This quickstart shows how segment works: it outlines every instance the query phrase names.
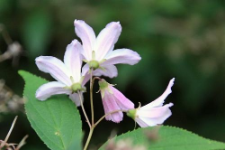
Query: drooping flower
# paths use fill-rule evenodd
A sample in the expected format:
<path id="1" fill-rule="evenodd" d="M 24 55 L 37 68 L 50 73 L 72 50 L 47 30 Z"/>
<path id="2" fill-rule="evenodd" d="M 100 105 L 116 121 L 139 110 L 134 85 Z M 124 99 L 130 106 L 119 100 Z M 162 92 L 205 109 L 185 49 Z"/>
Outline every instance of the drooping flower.
<path id="1" fill-rule="evenodd" d="M 110 84 L 103 79 L 102 78 L 99 82 L 100 89 L 103 105 L 105 113 L 110 115 L 106 115 L 106 120 L 110 120 L 114 122 L 119 123 L 123 118 L 123 113 L 120 111 L 118 110 L 127 111 L 131 109 L 134 109 L 134 104 L 120 92 L 120 91 L 113 87 L 114 86 Z M 111 114 L 109 114 L 109 113 L 113 112 L 115 111 L 119 111 Z"/>
<path id="2" fill-rule="evenodd" d="M 46 100 L 48 98 L 53 95 L 60 94 L 66 94 L 75 102 L 77 106 L 80 106 L 79 94 L 78 96 L 77 92 L 79 91 L 82 93 L 85 89 L 84 85 L 89 79 L 89 75 L 82 76 L 81 74 L 81 70 L 82 62 L 80 51 L 82 50 L 82 46 L 81 45 L 77 40 L 74 40 L 67 46 L 66 51 L 64 57 L 64 62 L 54 57 L 50 56 L 40 56 L 35 59 L 37 67 L 42 71 L 46 73 L 49 73 L 53 78 L 57 80 L 58 81 L 54 81 L 41 85 L 36 92 L 36 98 L 42 101 Z"/>
<path id="3" fill-rule="evenodd" d="M 148 104 L 142 107 L 140 107 L 136 109 L 132 109 L 127 112 L 127 115 L 132 118 L 142 127 L 154 126 L 160 124 L 162 124 L 166 119 L 172 115 L 172 113 L 170 109 L 173 105 L 173 103 L 171 103 L 164 105 L 163 104 L 167 96 L 172 92 L 171 87 L 173 86 L 174 82 L 175 78 L 171 79 L 167 88 L 163 94 L 155 100 Z"/>
<path id="4" fill-rule="evenodd" d="M 75 27 L 75 31 L 77 35 L 82 41 L 83 49 L 82 53 L 87 64 L 84 66 L 82 72 L 85 74 L 90 68 L 94 69 L 93 75 L 97 76 L 101 76 L 102 75 L 107 76 L 111 78 L 116 77 L 118 73 L 117 69 L 114 64 L 126 64 L 133 65 L 139 62 L 141 58 L 138 53 L 126 48 L 114 50 L 114 46 L 118 39 L 121 33 L 122 29 L 122 28 L 119 22 L 112 22 L 107 25 L 99 34 L 96 38 L 96 36 L 92 28 L 82 20 L 75 20 L 74 23 Z"/>

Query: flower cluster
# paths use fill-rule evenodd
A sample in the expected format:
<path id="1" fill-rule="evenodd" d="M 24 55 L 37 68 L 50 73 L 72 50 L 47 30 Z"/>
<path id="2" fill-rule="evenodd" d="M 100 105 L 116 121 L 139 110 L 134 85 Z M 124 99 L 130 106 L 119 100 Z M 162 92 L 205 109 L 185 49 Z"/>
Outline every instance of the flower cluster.
<path id="1" fill-rule="evenodd" d="M 126 64 L 133 65 L 139 62 L 141 59 L 140 55 L 134 51 L 126 48 L 114 50 L 114 46 L 121 34 L 122 28 L 119 22 L 111 22 L 96 36 L 92 28 L 82 20 L 75 20 L 74 23 L 76 35 L 82 40 L 82 45 L 78 40 L 74 40 L 67 46 L 63 61 L 51 56 L 41 56 L 36 58 L 36 64 L 40 70 L 51 75 L 56 80 L 45 84 L 38 88 L 36 92 L 36 98 L 43 101 L 56 94 L 67 94 L 74 103 L 78 106 L 82 105 L 83 101 L 82 94 L 86 91 L 85 84 L 95 76 L 104 76 L 112 78 L 117 76 L 118 72 L 115 64 Z M 100 91 L 106 119 L 117 123 L 123 120 L 123 112 L 127 112 L 127 115 L 134 119 L 141 127 L 154 126 L 158 124 L 162 124 L 171 114 L 170 107 L 174 105 L 170 103 L 163 106 L 164 100 L 171 92 L 171 88 L 174 82 L 174 79 L 171 80 L 165 92 L 158 98 L 146 106 L 135 108 L 133 103 L 111 84 L 100 78 L 99 79 L 99 83 Z"/>

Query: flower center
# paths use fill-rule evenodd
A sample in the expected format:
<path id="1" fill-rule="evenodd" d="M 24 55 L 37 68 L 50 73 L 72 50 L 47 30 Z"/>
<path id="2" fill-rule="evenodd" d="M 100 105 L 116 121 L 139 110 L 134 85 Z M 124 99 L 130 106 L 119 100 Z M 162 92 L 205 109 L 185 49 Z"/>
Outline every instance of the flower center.
<path id="1" fill-rule="evenodd" d="M 95 69 L 99 68 L 99 62 L 95 60 L 92 60 L 88 62 L 89 67 L 93 69 Z"/>
<path id="2" fill-rule="evenodd" d="M 75 94 L 75 92 L 83 90 L 83 89 L 80 83 L 74 83 L 71 87 L 72 90 Z"/>

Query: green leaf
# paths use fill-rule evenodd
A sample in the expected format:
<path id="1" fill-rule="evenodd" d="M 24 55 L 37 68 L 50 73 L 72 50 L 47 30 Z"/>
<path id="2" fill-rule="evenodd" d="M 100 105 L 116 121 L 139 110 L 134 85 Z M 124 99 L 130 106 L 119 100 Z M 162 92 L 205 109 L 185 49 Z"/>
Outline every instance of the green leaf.
<path id="1" fill-rule="evenodd" d="M 113 142 L 111 141 L 110 145 L 112 146 L 112 142 L 113 143 L 114 147 L 117 142 L 122 143 L 123 141 L 125 142 L 129 140 L 131 142 L 132 147 L 139 146 L 143 146 L 147 149 L 152 150 L 212 150 L 225 149 L 225 143 L 210 140 L 199 136 L 186 130 L 175 127 L 165 126 L 160 126 L 160 128 L 155 127 L 153 128 L 140 128 L 136 130 L 126 133 L 115 138 Z M 105 150 L 107 145 L 109 144 L 109 140 L 99 149 L 101 150 Z"/>
<path id="2" fill-rule="evenodd" d="M 50 149 L 55 150 L 81 150 L 82 130 L 82 125 L 80 116 L 78 111 L 75 105 L 68 97 L 64 95 L 58 96 L 54 96 L 45 101 L 40 101 L 35 98 L 35 94 L 37 89 L 38 88 L 45 83 L 47 83 L 47 81 L 41 78 L 24 71 L 18 71 L 25 81 L 24 97 L 26 98 L 25 108 L 28 119 L 30 122 L 32 127 L 38 135 Z"/>

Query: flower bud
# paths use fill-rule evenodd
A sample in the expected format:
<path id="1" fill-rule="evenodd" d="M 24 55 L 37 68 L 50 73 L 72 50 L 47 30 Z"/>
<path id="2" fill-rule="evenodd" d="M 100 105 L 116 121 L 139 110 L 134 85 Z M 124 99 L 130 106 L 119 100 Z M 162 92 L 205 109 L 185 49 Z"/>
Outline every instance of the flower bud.
<path id="1" fill-rule="evenodd" d="M 106 120 L 110 120 L 117 123 L 123 120 L 123 115 L 122 111 L 127 111 L 133 109 L 134 109 L 134 104 L 127 98 L 118 90 L 115 88 L 114 88 L 112 84 L 110 84 L 103 79 L 99 81 L 100 90 L 105 114 L 109 114 L 110 115 L 105 116 Z M 108 113 L 114 112 L 116 112 L 114 113 L 110 114 Z M 114 111 L 119 111 L 117 112 Z"/>

